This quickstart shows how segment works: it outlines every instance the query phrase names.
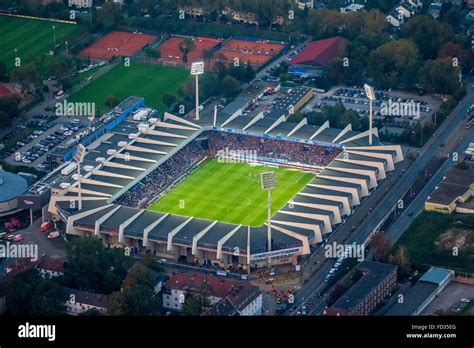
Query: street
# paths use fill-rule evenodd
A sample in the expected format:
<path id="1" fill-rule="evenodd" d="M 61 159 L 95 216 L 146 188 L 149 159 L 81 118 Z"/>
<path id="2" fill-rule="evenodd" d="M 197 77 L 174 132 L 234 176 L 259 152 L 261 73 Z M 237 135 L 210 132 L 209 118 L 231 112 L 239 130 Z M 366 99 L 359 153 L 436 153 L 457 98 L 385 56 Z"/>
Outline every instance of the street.
<path id="1" fill-rule="evenodd" d="M 462 136 L 466 112 L 470 105 L 474 103 L 474 94 L 471 86 L 468 86 L 466 95 L 431 138 L 420 151 L 419 156 L 406 170 L 403 175 L 399 174 L 401 168 L 407 168 L 408 158 L 404 161 L 398 169 L 379 186 L 368 203 L 358 208 L 353 216 L 348 219 L 345 224 L 338 229 L 331 236 L 328 242 L 335 242 L 350 244 L 354 242 L 360 244 L 366 241 L 368 237 L 394 209 L 399 201 L 405 194 L 429 162 L 438 154 L 441 144 L 445 144 L 445 151 L 449 151 L 454 141 Z M 328 259 L 324 257 L 322 250 L 317 250 L 312 257 L 312 264 L 316 263 L 317 271 L 309 278 L 295 297 L 297 304 L 302 305 L 304 301 L 318 293 L 324 285 L 323 280 L 331 266 Z M 395 224 L 388 233 L 393 239 L 397 240 L 413 220 L 414 216 L 408 218 L 407 211 L 420 211 L 427 193 L 433 189 L 453 163 L 452 161 L 446 161 L 428 185 L 429 187 L 420 194 L 409 209 L 405 209 L 402 219 Z M 470 129 L 468 135 L 458 147 L 454 148 L 459 152 L 474 138 L 474 131 Z M 355 230 L 351 233 L 347 240 L 344 240 L 352 226 L 356 226 Z M 355 222 L 365 215 L 360 225 Z M 393 185 L 393 178 L 402 175 Z M 371 211 L 369 219 L 365 214 L 367 210 Z M 288 310 L 285 314 L 290 314 Z"/>

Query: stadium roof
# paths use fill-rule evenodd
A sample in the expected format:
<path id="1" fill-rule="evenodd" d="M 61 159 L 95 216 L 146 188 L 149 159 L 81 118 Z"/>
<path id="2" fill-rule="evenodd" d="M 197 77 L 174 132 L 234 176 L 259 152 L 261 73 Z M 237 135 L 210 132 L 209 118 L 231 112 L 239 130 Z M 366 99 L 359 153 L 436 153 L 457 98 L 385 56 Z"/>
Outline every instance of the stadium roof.
<path id="1" fill-rule="evenodd" d="M 343 56 L 349 41 L 341 36 L 337 36 L 321 40 L 311 42 L 297 55 L 289 61 L 289 65 L 316 65 L 325 66 L 335 58 Z"/>
<path id="2" fill-rule="evenodd" d="M 26 180 L 20 176 L 6 171 L 0 170 L 0 202 L 4 202 L 9 201 L 24 193 L 28 189 L 28 184 Z"/>

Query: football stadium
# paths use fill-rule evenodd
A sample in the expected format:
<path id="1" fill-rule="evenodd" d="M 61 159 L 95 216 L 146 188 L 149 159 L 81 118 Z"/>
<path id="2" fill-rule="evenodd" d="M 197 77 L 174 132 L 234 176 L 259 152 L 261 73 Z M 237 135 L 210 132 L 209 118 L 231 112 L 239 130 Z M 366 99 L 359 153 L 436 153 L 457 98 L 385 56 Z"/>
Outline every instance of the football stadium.
<path id="1" fill-rule="evenodd" d="M 54 220 L 64 222 L 67 236 L 96 236 L 108 247 L 125 247 L 137 254 L 150 254 L 165 260 L 241 272 L 267 267 L 269 259 L 272 265 L 297 265 L 350 216 L 363 200 L 368 199 L 378 185 L 403 157 L 400 145 L 382 145 L 378 139 L 377 128 L 373 129 L 373 145 L 369 146 L 369 132 L 353 132 L 349 124 L 344 130 L 331 128 L 328 122 L 321 126 L 309 125 L 306 119 L 298 123 L 288 122 L 288 115 L 281 106 L 268 115 L 244 116 L 241 110 L 222 110 L 213 116 L 190 120 L 167 113 L 160 119 L 155 110 L 145 107 L 144 98 L 130 97 L 108 113 L 103 125 L 96 127 L 97 131 L 82 142 L 85 152 L 79 168 L 64 172 L 76 162 L 68 162 L 46 177 L 25 195 L 32 203 L 48 186 L 51 193 L 47 210 Z M 269 222 L 267 192 L 262 189 L 260 175 L 264 172 L 275 172 L 276 188 L 271 191 L 272 203 Z"/>

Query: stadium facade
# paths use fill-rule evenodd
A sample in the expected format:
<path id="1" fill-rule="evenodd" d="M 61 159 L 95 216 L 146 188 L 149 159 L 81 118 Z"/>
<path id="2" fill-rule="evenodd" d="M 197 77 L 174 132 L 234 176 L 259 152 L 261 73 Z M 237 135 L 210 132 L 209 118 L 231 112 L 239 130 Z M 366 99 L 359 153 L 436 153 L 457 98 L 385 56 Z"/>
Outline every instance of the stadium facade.
<path id="1" fill-rule="evenodd" d="M 271 113 L 270 117 L 260 114 L 254 117 L 244 116 L 238 110 L 231 115 L 222 113 L 215 118 L 205 116 L 198 121 L 191 121 L 166 113 L 162 120 L 154 116 L 154 112 L 144 112 L 140 101 L 126 118 L 88 145 L 81 173 L 82 210 L 78 211 L 78 175 L 60 176 L 61 167 L 42 181 L 42 187 L 49 186 L 51 194 L 48 207 L 48 218 L 65 222 L 67 235 L 85 236 L 92 235 L 98 237 L 106 247 L 128 247 L 135 253 L 150 253 L 157 257 L 175 261 L 184 260 L 191 263 L 243 269 L 267 266 L 269 257 L 273 265 L 282 264 L 297 265 L 301 256 L 307 255 L 349 217 L 361 202 L 369 196 L 403 158 L 401 146 L 380 144 L 376 127 L 373 132 L 376 141 L 373 146 L 368 146 L 368 132 L 354 132 L 349 124 L 344 130 L 331 128 L 328 122 L 321 126 L 309 125 L 306 119 L 296 123 L 287 122 L 288 115 Z M 267 226 L 251 227 L 145 210 L 152 197 L 141 197 L 141 182 L 171 161 L 176 161 L 196 142 L 204 142 L 216 133 L 246 137 L 258 137 L 263 142 L 268 141 L 300 144 L 305 148 L 318 147 L 328 149 L 324 165 L 302 163 L 269 155 L 255 160 L 267 164 L 316 172 L 317 176 L 272 217 L 272 243 L 270 252 L 267 243 Z M 162 191 L 174 185 L 175 181 L 166 184 Z M 212 152 L 206 151 L 200 156 L 208 156 Z M 184 169 L 184 177 L 191 167 Z"/>

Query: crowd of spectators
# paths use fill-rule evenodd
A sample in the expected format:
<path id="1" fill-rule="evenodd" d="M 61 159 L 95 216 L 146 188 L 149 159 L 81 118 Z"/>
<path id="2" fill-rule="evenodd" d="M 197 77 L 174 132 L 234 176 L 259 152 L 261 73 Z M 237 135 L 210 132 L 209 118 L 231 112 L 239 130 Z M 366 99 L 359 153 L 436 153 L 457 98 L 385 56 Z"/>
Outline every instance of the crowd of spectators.
<path id="1" fill-rule="evenodd" d="M 255 136 L 231 133 L 219 132 L 212 131 L 209 137 L 209 147 L 216 155 L 220 151 L 231 150 L 242 153 L 256 153 L 256 156 L 262 158 L 268 158 L 285 160 L 289 162 L 297 162 L 309 165 L 326 167 L 342 150 L 335 148 L 295 142 L 265 138 Z"/>
<path id="2" fill-rule="evenodd" d="M 187 145 L 177 153 L 167 160 L 132 188 L 117 199 L 116 204 L 132 207 L 139 207 L 151 199 L 158 195 L 193 167 L 197 163 L 205 157 L 205 153 L 201 146 L 197 142 L 193 141 Z"/>

